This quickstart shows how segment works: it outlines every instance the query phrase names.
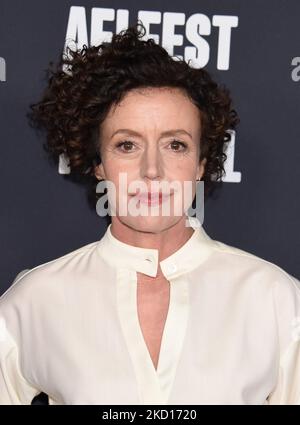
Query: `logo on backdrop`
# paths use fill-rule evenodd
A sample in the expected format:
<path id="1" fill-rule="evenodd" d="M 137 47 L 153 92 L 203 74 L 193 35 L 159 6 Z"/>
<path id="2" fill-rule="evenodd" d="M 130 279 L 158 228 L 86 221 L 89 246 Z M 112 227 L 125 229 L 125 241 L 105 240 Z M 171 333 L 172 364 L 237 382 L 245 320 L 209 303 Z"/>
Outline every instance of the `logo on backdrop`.
<path id="1" fill-rule="evenodd" d="M 294 67 L 291 73 L 291 77 L 293 81 L 297 82 L 300 81 L 300 57 L 294 57 L 291 62 L 291 65 Z"/>
<path id="2" fill-rule="evenodd" d="M 198 68 L 205 67 L 211 58 L 216 56 L 216 66 L 218 70 L 228 70 L 230 65 L 230 54 L 233 30 L 238 27 L 238 16 L 226 15 L 213 15 L 211 18 L 203 13 L 195 13 L 189 16 L 185 13 L 139 10 L 136 18 L 141 21 L 146 29 L 145 38 L 153 38 L 156 42 L 166 49 L 171 56 L 175 55 L 180 58 L 186 61 L 190 60 L 193 67 Z M 88 25 L 87 19 L 86 8 L 79 6 L 72 6 L 70 9 L 66 33 L 64 53 L 68 44 L 71 48 L 76 39 L 76 48 L 82 48 L 84 44 L 89 45 L 98 45 L 105 41 L 110 41 L 113 34 L 111 31 L 104 31 L 103 26 L 109 22 L 114 22 L 117 33 L 129 26 L 129 9 L 119 9 L 95 7 L 91 9 L 90 25 Z M 218 39 L 217 44 L 217 56 L 211 48 L 210 43 L 210 38 L 217 35 Z M 150 27 L 152 25 L 160 25 L 161 29 L 161 38 L 158 34 L 152 33 Z M 174 48 L 182 48 L 184 56 L 174 53 Z M 185 37 L 179 33 L 181 28 L 185 34 Z M 92 28 L 88 35 L 88 27 Z M 183 47 L 186 43 L 187 47 Z"/>
<path id="3" fill-rule="evenodd" d="M 0 82 L 5 82 L 6 80 L 6 62 L 4 58 L 0 57 Z"/>
<path id="4" fill-rule="evenodd" d="M 176 56 L 186 61 L 190 60 L 191 65 L 195 68 L 201 68 L 207 65 L 210 59 L 216 57 L 215 67 L 219 70 L 229 70 L 230 64 L 230 52 L 234 29 L 238 27 L 238 16 L 226 15 L 214 15 L 210 17 L 202 13 L 195 13 L 189 16 L 184 13 L 139 10 L 136 18 L 142 22 L 146 29 L 145 38 L 152 38 L 166 49 L 171 56 Z M 106 22 L 115 22 L 116 33 L 129 27 L 129 9 L 119 9 L 95 7 L 91 9 L 90 24 L 88 26 L 86 7 L 72 6 L 70 9 L 66 33 L 64 51 L 65 55 L 67 46 L 71 48 L 81 48 L 85 45 L 98 45 L 105 41 L 111 41 L 113 32 L 102 30 Z M 226 151 L 227 159 L 224 165 L 226 173 L 222 180 L 226 182 L 240 183 L 241 179 L 241 172 L 234 171 L 235 131 L 229 130 L 231 134 L 231 140 Z M 58 173 L 63 174 L 69 174 L 68 158 L 65 154 L 61 154 L 59 160 L 59 166 Z M 216 52 L 214 52 L 210 44 L 210 37 L 217 35 L 217 40 Z M 150 25 L 161 25 L 161 36 L 152 32 Z M 175 54 L 174 50 L 181 47 L 184 55 Z M 184 29 L 185 37 L 178 33 L 180 27 Z M 64 72 L 70 72 L 66 68 Z M 90 27 L 90 34 L 87 33 Z"/>

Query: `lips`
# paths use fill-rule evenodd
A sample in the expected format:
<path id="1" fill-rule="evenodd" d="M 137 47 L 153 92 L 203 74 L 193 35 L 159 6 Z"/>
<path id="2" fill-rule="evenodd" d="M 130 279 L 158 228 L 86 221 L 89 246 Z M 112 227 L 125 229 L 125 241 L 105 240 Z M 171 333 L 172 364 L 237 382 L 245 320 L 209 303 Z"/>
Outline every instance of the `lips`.
<path id="1" fill-rule="evenodd" d="M 169 194 L 164 194 L 161 192 L 145 192 L 143 193 L 138 193 L 136 196 L 136 197 L 141 203 L 151 205 L 155 204 L 159 204 L 165 201 L 169 196 Z"/>
<path id="2" fill-rule="evenodd" d="M 156 200 L 160 198 L 162 198 L 162 193 L 158 192 L 156 193 L 147 192 L 145 193 L 140 193 L 136 196 L 140 199 L 143 200 Z"/>

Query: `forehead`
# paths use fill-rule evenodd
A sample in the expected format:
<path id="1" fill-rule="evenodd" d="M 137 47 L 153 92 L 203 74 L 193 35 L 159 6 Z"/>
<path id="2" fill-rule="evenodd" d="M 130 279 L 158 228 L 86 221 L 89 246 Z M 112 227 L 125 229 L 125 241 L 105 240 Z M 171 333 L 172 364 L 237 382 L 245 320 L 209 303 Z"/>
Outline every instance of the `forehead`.
<path id="1" fill-rule="evenodd" d="M 200 110 L 189 98 L 185 92 L 177 88 L 140 88 L 129 91 L 119 103 L 112 106 L 107 116 L 102 125 L 102 130 L 111 133 L 125 126 L 137 131 L 159 130 L 176 128 L 183 128 L 190 132 L 195 133 L 200 130 Z"/>

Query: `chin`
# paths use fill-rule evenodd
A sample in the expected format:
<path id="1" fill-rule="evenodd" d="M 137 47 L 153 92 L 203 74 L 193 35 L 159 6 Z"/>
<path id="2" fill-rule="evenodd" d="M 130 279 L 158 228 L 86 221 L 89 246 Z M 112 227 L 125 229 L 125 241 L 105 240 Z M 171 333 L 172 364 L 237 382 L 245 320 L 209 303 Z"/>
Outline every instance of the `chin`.
<path id="1" fill-rule="evenodd" d="M 173 226 L 180 221 L 183 217 L 175 216 L 164 216 L 159 216 L 155 217 L 155 216 L 148 217 L 142 216 L 132 217 L 126 216 L 128 217 L 119 217 L 120 221 L 127 226 L 137 231 L 143 232 L 154 233 L 160 233 L 165 230 Z"/>

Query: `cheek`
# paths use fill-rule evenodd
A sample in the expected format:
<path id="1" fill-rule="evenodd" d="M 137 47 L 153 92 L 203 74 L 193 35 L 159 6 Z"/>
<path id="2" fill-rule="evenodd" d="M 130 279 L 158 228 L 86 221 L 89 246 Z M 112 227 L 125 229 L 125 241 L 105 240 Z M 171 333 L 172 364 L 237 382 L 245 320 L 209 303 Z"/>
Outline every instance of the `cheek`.
<path id="1" fill-rule="evenodd" d="M 107 179 L 112 181 L 117 185 L 118 182 L 121 175 L 122 174 L 126 174 L 128 181 L 135 172 L 136 174 L 136 164 L 130 163 L 121 159 L 117 157 L 115 157 L 110 159 L 106 159 L 105 163 L 104 165 Z"/>
<path id="2" fill-rule="evenodd" d="M 194 160 L 188 159 L 190 160 L 175 161 L 171 163 L 169 168 L 170 174 L 169 172 L 170 176 L 173 180 L 177 180 L 182 182 L 187 181 L 193 181 L 196 179 L 197 173 L 197 164 L 196 160 Z"/>
<path id="3" fill-rule="evenodd" d="M 128 202 L 128 193 L 129 185 L 132 181 L 136 181 L 138 179 L 137 172 L 137 167 L 133 165 L 118 159 L 113 160 L 105 163 L 106 169 L 106 178 L 109 182 L 110 187 L 108 197 L 109 195 L 110 202 L 114 205 L 119 205 L 119 202 L 126 203 Z M 116 198 L 113 196 L 116 195 Z"/>
<path id="4" fill-rule="evenodd" d="M 180 204 L 183 208 L 185 212 L 192 203 L 193 200 L 196 193 L 197 164 L 196 161 L 190 161 L 186 162 L 182 161 L 177 167 L 173 167 L 171 176 L 170 181 L 176 182 L 175 187 L 176 187 L 175 194 L 174 203 L 179 206 Z"/>

